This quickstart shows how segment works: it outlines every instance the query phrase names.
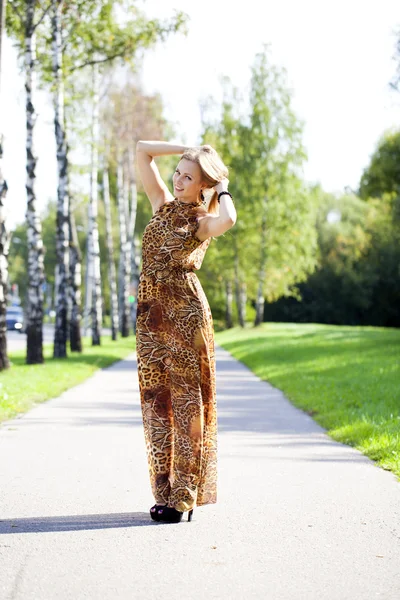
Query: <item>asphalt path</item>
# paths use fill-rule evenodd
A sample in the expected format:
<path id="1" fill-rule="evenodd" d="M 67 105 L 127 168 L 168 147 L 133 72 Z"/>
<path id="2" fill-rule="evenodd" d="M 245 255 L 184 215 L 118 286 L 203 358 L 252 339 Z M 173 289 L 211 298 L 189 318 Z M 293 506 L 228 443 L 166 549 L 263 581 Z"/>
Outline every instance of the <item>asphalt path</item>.
<path id="1" fill-rule="evenodd" d="M 217 504 L 195 509 L 192 523 L 166 524 L 152 522 L 147 512 L 153 501 L 149 483 L 140 408 L 135 355 L 98 373 L 82 384 L 0 427 L 0 600 L 106 600 L 133 599 L 160 600 L 249 599 L 288 600 L 400 600 L 400 486 L 394 475 L 379 468 L 355 449 L 332 441 L 310 416 L 293 407 L 281 392 L 258 378 L 225 351 L 217 347 L 217 378 L 219 437 L 219 495 Z"/>

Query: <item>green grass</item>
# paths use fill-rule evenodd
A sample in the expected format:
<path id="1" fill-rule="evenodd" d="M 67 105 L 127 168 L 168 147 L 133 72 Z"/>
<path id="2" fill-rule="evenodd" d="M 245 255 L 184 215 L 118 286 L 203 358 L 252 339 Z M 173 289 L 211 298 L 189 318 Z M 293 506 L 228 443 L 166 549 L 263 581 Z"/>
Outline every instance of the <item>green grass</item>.
<path id="1" fill-rule="evenodd" d="M 382 467 L 393 472 L 400 478 L 400 330 L 384 328 L 340 326 L 332 326 L 313 324 L 298 324 L 264 323 L 260 328 L 230 329 L 216 334 L 216 342 L 245 364 L 260 377 L 283 391 L 293 404 L 305 411 L 327 430 L 331 438 L 355 447 L 375 461 Z"/>
<path id="2" fill-rule="evenodd" d="M 135 350 L 135 337 L 121 338 L 112 343 L 110 336 L 103 336 L 101 346 L 92 347 L 89 337 L 83 339 L 84 351 L 80 354 L 70 352 L 67 359 L 52 359 L 53 344 L 44 344 L 45 363 L 41 365 L 25 365 L 25 351 L 17 351 L 9 354 L 11 365 L 10 369 L 0 372 L 0 421 L 10 418 L 20 413 L 29 410 L 33 405 L 57 396 L 66 390 L 82 382 L 100 368 L 104 368 L 125 357 Z"/>

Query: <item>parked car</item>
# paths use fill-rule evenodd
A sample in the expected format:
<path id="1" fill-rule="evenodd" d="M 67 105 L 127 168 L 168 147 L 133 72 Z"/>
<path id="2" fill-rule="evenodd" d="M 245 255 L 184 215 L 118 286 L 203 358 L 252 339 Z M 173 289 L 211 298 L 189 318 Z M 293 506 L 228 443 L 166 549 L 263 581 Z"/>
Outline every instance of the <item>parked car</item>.
<path id="1" fill-rule="evenodd" d="M 24 330 L 24 317 L 22 308 L 15 306 L 10 306 L 12 307 L 7 307 L 6 312 L 6 324 L 7 330 L 14 330 L 18 331 L 23 334 Z"/>

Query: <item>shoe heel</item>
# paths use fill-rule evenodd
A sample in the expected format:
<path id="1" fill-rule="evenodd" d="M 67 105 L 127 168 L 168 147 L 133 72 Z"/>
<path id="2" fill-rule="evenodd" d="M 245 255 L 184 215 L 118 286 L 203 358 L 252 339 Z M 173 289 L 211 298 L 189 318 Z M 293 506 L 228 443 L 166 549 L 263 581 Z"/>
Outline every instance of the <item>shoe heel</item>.
<path id="1" fill-rule="evenodd" d="M 191 522 L 193 513 L 193 509 L 189 511 L 188 516 L 188 522 Z"/>

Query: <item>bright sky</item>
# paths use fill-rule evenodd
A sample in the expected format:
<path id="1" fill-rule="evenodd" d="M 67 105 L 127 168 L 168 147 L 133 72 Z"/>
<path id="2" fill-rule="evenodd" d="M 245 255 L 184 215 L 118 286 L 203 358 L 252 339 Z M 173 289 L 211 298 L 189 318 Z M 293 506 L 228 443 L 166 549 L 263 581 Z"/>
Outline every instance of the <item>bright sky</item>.
<path id="1" fill-rule="evenodd" d="M 264 43 L 270 43 L 274 63 L 287 69 L 289 86 L 293 89 L 293 106 L 299 117 L 305 121 L 304 142 L 309 158 L 304 172 L 307 181 L 319 181 L 327 191 L 340 192 L 347 186 L 355 188 L 380 136 L 387 129 L 400 126 L 400 95 L 390 90 L 389 83 L 394 74 L 395 31 L 400 29 L 400 10 L 397 0 L 250 0 L 236 3 L 224 0 L 143 0 L 142 4 L 149 16 L 169 17 L 175 8 L 187 12 L 190 17 L 188 37 L 177 35 L 148 53 L 144 63 L 143 82 L 147 93 L 159 91 L 164 99 L 167 118 L 174 122 L 183 142 L 189 144 L 198 143 L 200 121 L 199 100 L 209 95 L 220 98 L 219 76 L 226 75 L 245 93 L 249 86 L 250 67 L 256 53 L 261 50 Z M 6 119 L 3 125 L 5 136 L 5 173 L 10 187 L 6 202 L 9 207 L 10 225 L 23 220 L 25 212 L 25 128 L 23 80 L 16 72 L 14 54 L 8 41 L 5 45 L 5 65 L 2 83 Z M 56 173 L 52 111 L 42 92 L 40 98 L 36 148 L 39 159 L 37 173 L 38 206 L 43 208 L 48 198 L 56 196 Z"/>

